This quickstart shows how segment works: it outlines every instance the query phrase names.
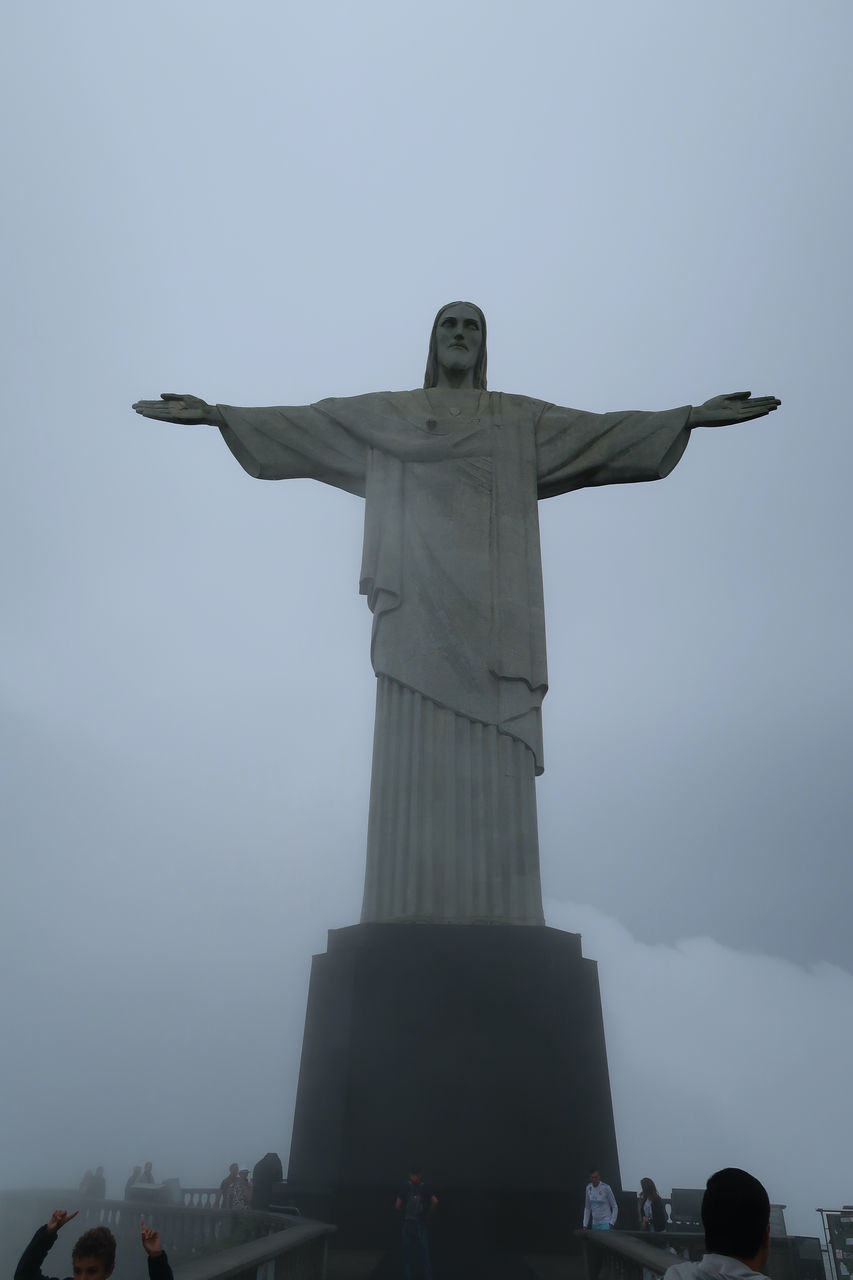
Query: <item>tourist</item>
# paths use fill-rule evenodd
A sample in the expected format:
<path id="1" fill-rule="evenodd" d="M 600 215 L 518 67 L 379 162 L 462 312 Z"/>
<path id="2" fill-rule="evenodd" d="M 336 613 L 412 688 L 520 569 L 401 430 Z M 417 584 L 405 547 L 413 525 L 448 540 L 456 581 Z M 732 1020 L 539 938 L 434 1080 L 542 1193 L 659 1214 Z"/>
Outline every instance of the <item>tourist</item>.
<path id="1" fill-rule="evenodd" d="M 668 1222 L 666 1208 L 654 1182 L 651 1178 L 643 1177 L 641 1181 L 641 1189 L 638 1199 L 638 1206 L 641 1230 L 651 1232 L 661 1232 L 667 1230 Z"/>
<path id="2" fill-rule="evenodd" d="M 712 1175 L 707 1182 L 701 1208 L 701 1218 L 705 1235 L 705 1254 L 699 1262 L 685 1262 L 674 1265 L 665 1272 L 664 1280 L 756 1280 L 756 1276 L 763 1278 L 770 1248 L 770 1203 L 766 1189 L 755 1177 L 738 1168 L 726 1168 Z"/>
<path id="3" fill-rule="evenodd" d="M 252 1207 L 258 1210 L 268 1211 L 270 1207 L 273 1184 L 283 1181 L 283 1170 L 281 1160 L 277 1153 L 269 1152 L 256 1163 L 252 1172 Z"/>
<path id="4" fill-rule="evenodd" d="M 431 1280 L 431 1270 L 428 1241 L 427 1222 L 429 1216 L 438 1204 L 437 1198 L 423 1180 L 420 1165 L 416 1163 L 407 1180 L 398 1191 L 395 1203 L 395 1209 L 403 1212 L 402 1233 L 402 1262 L 403 1280 L 411 1280 L 411 1263 L 413 1253 L 419 1254 L 422 1280 Z"/>
<path id="5" fill-rule="evenodd" d="M 615 1225 L 618 1214 L 618 1207 L 611 1187 L 601 1180 L 600 1173 L 596 1168 L 591 1168 L 588 1183 L 585 1190 L 585 1203 L 583 1219 L 583 1227 L 602 1231 L 609 1230 Z"/>
<path id="6" fill-rule="evenodd" d="M 239 1171 L 237 1182 L 232 1190 L 233 1207 L 236 1209 L 248 1209 L 252 1203 L 253 1195 L 253 1188 L 249 1178 L 249 1173 L 248 1169 L 243 1169 Z"/>
<path id="7" fill-rule="evenodd" d="M 72 1250 L 72 1268 L 74 1280 L 109 1280 L 115 1265 L 116 1242 L 112 1232 L 102 1225 L 86 1230 L 77 1240 Z M 14 1274 L 14 1280 L 48 1280 L 40 1270 L 48 1253 L 55 1243 L 60 1229 L 78 1215 L 76 1210 L 70 1214 L 63 1210 L 55 1210 L 46 1224 L 38 1229 L 21 1257 Z M 141 1225 L 141 1243 L 148 1257 L 149 1280 L 173 1280 L 173 1274 L 157 1231 L 147 1227 L 143 1221 Z"/>
<path id="8" fill-rule="evenodd" d="M 219 1203 L 221 1208 L 228 1210 L 238 1207 L 234 1202 L 235 1192 L 239 1179 L 239 1167 L 236 1162 L 232 1162 L 229 1167 L 229 1173 L 222 1181 L 220 1185 L 220 1198 Z"/>

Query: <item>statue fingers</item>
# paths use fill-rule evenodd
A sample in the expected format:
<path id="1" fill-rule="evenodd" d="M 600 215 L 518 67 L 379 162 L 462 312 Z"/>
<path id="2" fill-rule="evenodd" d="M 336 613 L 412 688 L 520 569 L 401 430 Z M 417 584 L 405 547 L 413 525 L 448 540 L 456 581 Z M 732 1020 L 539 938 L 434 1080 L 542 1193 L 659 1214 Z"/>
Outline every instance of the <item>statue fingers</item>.
<path id="1" fill-rule="evenodd" d="M 180 396 L 168 401 L 139 401 L 132 406 L 137 413 L 152 419 L 180 424 L 199 421 L 199 414 L 197 409 L 191 406 L 187 406 Z"/>
<path id="2" fill-rule="evenodd" d="M 157 418 L 161 418 L 169 411 L 166 405 L 160 400 L 142 400 L 133 403 L 132 407 L 137 413 L 148 417 Z"/>
<path id="3" fill-rule="evenodd" d="M 753 398 L 750 402 L 751 405 L 758 405 L 766 408 L 769 410 L 780 406 L 781 402 L 779 399 L 773 396 L 766 396 Z"/>
<path id="4" fill-rule="evenodd" d="M 746 420 L 761 416 L 765 416 L 779 407 L 779 402 L 771 401 L 757 401 L 746 404 L 741 407 L 738 413 L 739 419 Z"/>

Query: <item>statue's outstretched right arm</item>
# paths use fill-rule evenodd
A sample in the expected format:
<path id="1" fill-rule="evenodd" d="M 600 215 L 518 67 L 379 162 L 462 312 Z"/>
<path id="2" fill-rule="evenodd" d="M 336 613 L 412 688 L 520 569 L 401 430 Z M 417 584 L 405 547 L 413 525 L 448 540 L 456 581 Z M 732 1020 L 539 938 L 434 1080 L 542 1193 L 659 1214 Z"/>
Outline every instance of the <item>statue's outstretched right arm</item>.
<path id="1" fill-rule="evenodd" d="M 325 401 L 317 405 L 248 407 L 209 404 L 201 398 L 187 394 L 164 393 L 159 400 L 141 400 L 132 405 L 135 411 L 145 417 L 186 425 L 212 425 L 219 429 L 229 449 L 249 475 L 262 479 L 313 478 L 364 497 L 368 447 L 357 431 L 345 428 L 336 415 L 336 406 L 346 406 L 350 401 Z M 371 416 L 371 408 L 349 413 L 356 421 Z"/>
<path id="2" fill-rule="evenodd" d="M 224 419 L 216 406 L 209 404 L 200 398 L 189 394 L 162 393 L 159 400 L 140 400 L 131 406 L 140 415 L 159 420 L 188 425 L 210 425 L 221 427 L 225 425 Z"/>

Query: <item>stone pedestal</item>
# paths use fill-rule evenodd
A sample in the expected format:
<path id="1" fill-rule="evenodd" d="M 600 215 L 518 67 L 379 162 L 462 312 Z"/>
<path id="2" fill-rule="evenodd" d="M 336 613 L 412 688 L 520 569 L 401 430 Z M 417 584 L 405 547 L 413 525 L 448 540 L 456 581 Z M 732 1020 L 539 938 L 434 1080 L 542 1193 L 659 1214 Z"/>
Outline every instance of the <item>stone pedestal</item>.
<path id="1" fill-rule="evenodd" d="M 618 1192 L 620 1181 L 596 964 L 581 955 L 580 937 L 542 926 L 365 924 L 330 932 L 327 952 L 313 959 L 288 1179 L 290 1197 L 307 1213 L 338 1224 L 342 1242 L 364 1248 L 394 1247 L 400 1223 L 392 1208 L 396 1189 L 417 1162 L 441 1201 L 432 1227 L 436 1236 L 499 1248 L 540 1253 L 573 1248 L 572 1231 L 581 1224 L 583 1190 L 591 1163 Z"/>

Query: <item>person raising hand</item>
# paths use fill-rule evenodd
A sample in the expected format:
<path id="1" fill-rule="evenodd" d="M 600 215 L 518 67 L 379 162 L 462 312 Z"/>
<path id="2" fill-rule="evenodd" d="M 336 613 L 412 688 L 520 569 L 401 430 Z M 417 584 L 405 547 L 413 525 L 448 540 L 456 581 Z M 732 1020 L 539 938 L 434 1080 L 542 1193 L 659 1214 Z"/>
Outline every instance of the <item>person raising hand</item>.
<path id="1" fill-rule="evenodd" d="M 72 1280 L 108 1280 L 114 1271 L 116 1251 L 116 1239 L 106 1226 L 95 1226 L 82 1234 L 72 1248 Z M 14 1274 L 14 1280 L 52 1280 L 40 1270 L 45 1258 L 56 1242 L 60 1230 L 77 1215 L 78 1211 L 68 1212 L 62 1208 L 53 1211 L 47 1223 L 38 1229 L 22 1255 Z M 141 1243 L 148 1257 L 149 1280 L 173 1280 L 173 1275 L 157 1229 L 149 1227 L 141 1220 Z"/>

